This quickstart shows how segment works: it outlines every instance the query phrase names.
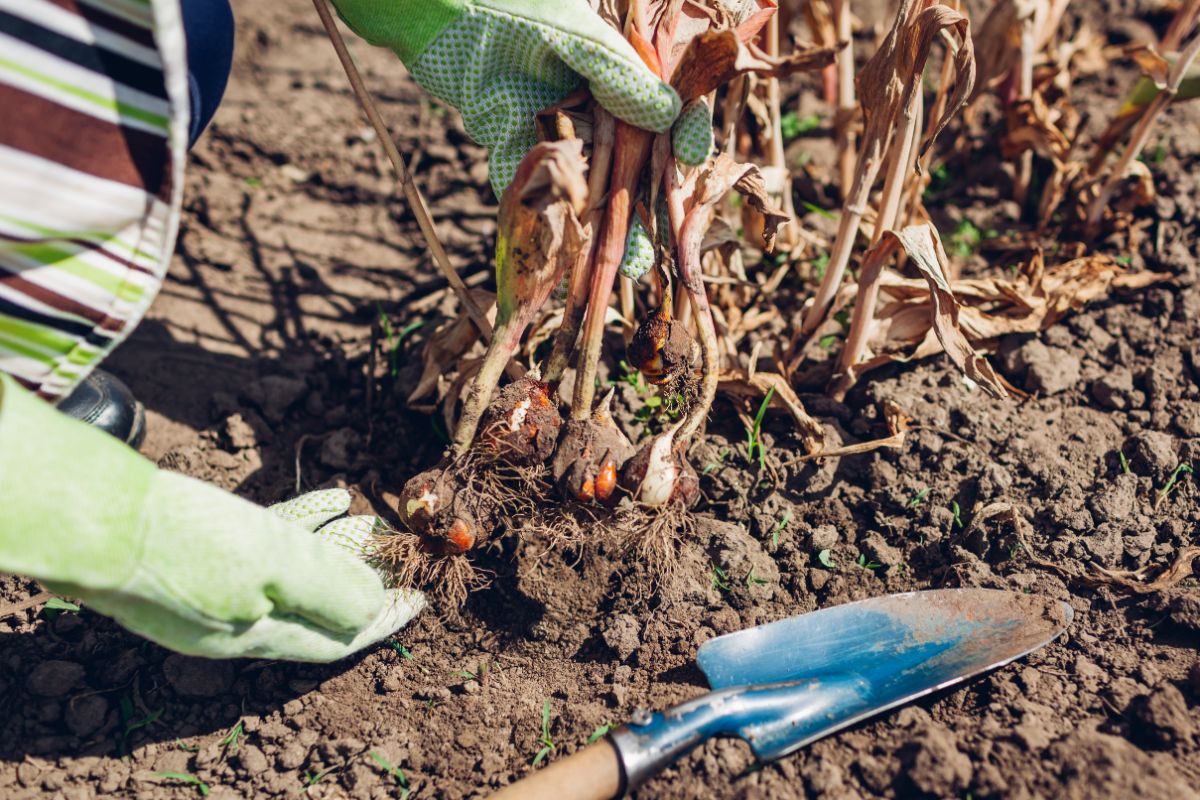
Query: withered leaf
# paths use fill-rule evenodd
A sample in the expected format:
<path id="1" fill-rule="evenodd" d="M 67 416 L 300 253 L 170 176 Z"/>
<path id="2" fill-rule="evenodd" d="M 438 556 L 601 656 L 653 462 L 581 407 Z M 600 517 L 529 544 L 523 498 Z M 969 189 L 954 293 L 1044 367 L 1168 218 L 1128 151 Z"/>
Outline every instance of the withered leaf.
<path id="1" fill-rule="evenodd" d="M 986 359 L 974 350 L 960 325 L 961 307 L 946 277 L 945 266 L 948 260 L 936 229 L 930 224 L 923 224 L 885 233 L 880 245 L 891 239 L 903 248 L 911 262 L 926 281 L 930 292 L 932 329 L 942 347 L 953 363 L 968 377 L 993 396 L 1002 398 L 1008 395 L 1003 383 Z"/>
<path id="2" fill-rule="evenodd" d="M 761 214 L 763 222 L 763 237 L 769 253 L 772 249 L 778 228 L 790 219 L 783 210 L 776 207 L 770 198 L 761 172 L 755 164 L 737 162 L 727 154 L 721 153 L 709 161 L 699 172 L 695 179 L 694 189 L 691 193 L 692 203 L 688 210 L 688 216 L 698 213 L 712 214 L 714 207 L 734 188 L 745 198 L 746 202 Z"/>
<path id="3" fill-rule="evenodd" d="M 840 47 L 821 47 L 809 44 L 800 45 L 790 54 L 778 57 L 770 56 L 740 38 L 736 30 L 708 30 L 690 41 L 670 81 L 685 104 L 714 90 L 740 75 L 752 72 L 763 76 L 781 77 L 798 72 L 820 69 L 832 63 Z"/>
<path id="4" fill-rule="evenodd" d="M 407 402 L 411 405 L 435 392 L 439 387 L 440 379 L 452 373 L 461 360 L 479 339 L 478 330 L 466 314 L 443 324 L 436 329 L 426 342 L 423 351 L 423 371 L 417 385 L 409 394 Z M 485 309 L 490 323 L 494 321 L 494 294 L 483 290 L 472 288 L 469 292 L 480 308 Z"/>
<path id="5" fill-rule="evenodd" d="M 522 325 L 542 306 L 586 241 L 586 234 L 579 220 L 587 205 L 588 193 L 581 141 L 572 139 L 537 143 L 523 159 L 512 182 L 502 195 L 499 209 L 496 257 L 498 327 L 514 316 L 523 316 Z"/>
<path id="6" fill-rule="evenodd" d="M 921 78 L 933 43 L 943 30 L 949 31 L 957 43 L 954 59 L 955 80 L 954 89 L 939 119 L 922 144 L 919 155 L 923 155 L 970 95 L 974 87 L 976 70 L 973 43 L 969 34 L 969 22 L 965 16 L 947 6 L 936 3 L 925 7 L 915 4 L 914 0 L 903 0 L 892 29 L 879 49 L 863 68 L 856 79 L 865 121 L 865 140 L 887 141 L 888 132 L 921 84 Z"/>
<path id="7" fill-rule="evenodd" d="M 1027 264 L 1014 279 L 996 277 L 959 280 L 949 285 L 959 305 L 958 325 L 973 347 L 988 347 L 1002 335 L 1039 332 L 1058 322 L 1067 314 L 1108 295 L 1114 290 L 1139 289 L 1173 279 L 1169 274 L 1128 270 L 1106 256 L 1086 256 L 1046 269 L 1039 254 Z M 890 271 L 883 271 L 880 284 L 880 300 L 869 345 L 871 351 L 879 355 L 855 366 L 858 375 L 875 366 L 897 358 L 922 358 L 942 349 L 931 324 L 933 310 L 929 283 L 924 279 L 906 279 Z"/>

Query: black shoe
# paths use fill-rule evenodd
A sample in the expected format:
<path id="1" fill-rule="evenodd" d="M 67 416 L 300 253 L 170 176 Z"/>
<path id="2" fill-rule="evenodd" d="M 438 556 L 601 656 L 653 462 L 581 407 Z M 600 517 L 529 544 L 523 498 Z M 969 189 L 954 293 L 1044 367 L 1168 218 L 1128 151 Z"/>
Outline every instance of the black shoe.
<path id="1" fill-rule="evenodd" d="M 135 399 L 128 387 L 116 377 L 102 370 L 96 369 L 68 396 L 57 404 L 58 410 L 73 418 L 98 428 L 114 436 L 136 450 L 141 446 L 145 436 L 145 417 L 143 405 Z"/>

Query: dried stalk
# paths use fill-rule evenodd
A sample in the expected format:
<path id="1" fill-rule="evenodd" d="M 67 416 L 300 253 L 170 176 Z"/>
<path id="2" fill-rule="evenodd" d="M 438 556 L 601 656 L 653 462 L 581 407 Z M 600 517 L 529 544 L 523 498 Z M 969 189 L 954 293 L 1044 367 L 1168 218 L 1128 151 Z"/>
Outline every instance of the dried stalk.
<path id="1" fill-rule="evenodd" d="M 584 326 L 582 347 L 574 387 L 571 409 L 572 419 L 585 420 L 591 416 L 607 309 L 610 301 L 618 268 L 622 260 L 632 212 L 632 197 L 642 170 L 649 155 L 653 134 L 617 120 L 614 139 L 613 162 L 604 224 L 591 275 L 591 283 Z"/>
<path id="2" fill-rule="evenodd" d="M 928 149 L 951 116 L 961 108 L 973 88 L 975 75 L 974 52 L 966 18 L 949 7 L 937 3 L 927 6 L 908 0 L 903 0 L 889 35 L 860 75 L 865 128 L 851 189 L 845 198 L 837 235 L 826 273 L 793 343 L 793 352 L 824 320 L 843 279 L 869 199 L 871 188 L 883 163 L 883 155 L 890 142 L 897 115 L 909 107 L 913 94 L 921 90 L 920 77 L 933 41 L 942 30 L 949 28 L 957 30 L 961 43 L 954 57 L 957 78 L 953 97 L 922 147 Z"/>
<path id="3" fill-rule="evenodd" d="M 1132 104 L 1128 100 L 1097 140 L 1087 167 L 1089 173 L 1095 175 L 1100 171 L 1106 158 L 1117 142 L 1136 124 L 1144 117 L 1149 108 L 1149 104 L 1142 105 Z M 1188 0 L 1186 4 L 1180 6 L 1158 46 L 1158 54 L 1165 55 L 1177 51 L 1200 17 L 1200 0 Z"/>
<path id="4" fill-rule="evenodd" d="M 697 431 L 704 422 L 715 398 L 720 372 L 719 347 L 715 324 L 703 280 L 701 257 L 702 240 L 714 216 L 712 207 L 703 206 L 685 217 L 683 191 L 678 181 L 678 172 L 673 158 L 667 165 L 667 195 L 669 215 L 678 245 L 678 268 L 680 280 L 689 300 L 700 341 L 702 360 L 702 377 L 700 394 L 689 410 L 687 419 L 677 435 L 675 442 L 685 441 Z"/>
<path id="5" fill-rule="evenodd" d="M 418 226 L 435 262 L 485 341 L 491 341 L 492 329 L 485 313 L 473 300 L 461 278 L 453 267 L 439 239 L 426 203 L 412 179 L 348 51 L 345 41 L 335 23 L 326 0 L 313 0 L 314 7 L 333 46 L 361 109 L 376 133 L 395 171 L 405 197 L 417 221 Z M 519 377 L 521 370 L 517 369 L 513 377 Z"/>
<path id="6" fill-rule="evenodd" d="M 888 159 L 889 166 L 871 246 L 877 246 L 885 233 L 897 227 L 900 203 L 905 179 L 909 172 L 919 133 L 921 96 L 919 92 L 914 94 L 902 115 L 900 126 L 894 131 Z M 849 333 L 839 359 L 838 373 L 848 373 L 859 360 L 867 339 L 871 322 L 874 318 L 882 270 L 891 253 L 898 249 L 898 245 L 890 248 L 876 248 L 864 263 L 859 278 L 857 295 Z"/>
<path id="7" fill-rule="evenodd" d="M 1196 35 L 1186 47 L 1169 74 L 1167 82 L 1151 102 L 1138 122 L 1128 145 L 1088 208 L 1087 225 L 1092 230 L 1096 229 L 1116 187 L 1126 174 L 1131 164 L 1140 154 L 1147 142 L 1158 118 L 1175 96 L 1182 80 L 1200 51 L 1200 35 Z"/>
<path id="8" fill-rule="evenodd" d="M 855 68 L 851 24 L 850 0 L 833 0 L 836 41 L 847 43 L 836 56 L 837 74 L 837 110 L 835 118 L 837 158 L 840 190 L 844 198 L 850 191 L 855 171 L 857 136 L 854 130 L 853 121 L 857 106 L 855 94 Z"/>
<path id="9" fill-rule="evenodd" d="M 571 270 L 562 323 L 556 335 L 543 377 L 546 382 L 553 385 L 560 381 L 574 351 L 585 312 L 588 293 L 599 241 L 598 231 L 603 223 L 608 180 L 612 165 L 615 118 L 597 103 L 593 103 L 593 137 L 588 177 L 589 193 L 589 206 L 584 219 L 585 228 L 591 231 L 590 244 L 583 251 Z"/>
<path id="10" fill-rule="evenodd" d="M 780 199 L 782 208 L 790 220 L 789 226 L 794 229 L 796 225 L 794 221 L 796 216 L 792 196 L 790 173 L 787 168 L 782 132 L 781 95 L 779 78 L 770 75 L 766 80 L 767 107 L 771 123 L 769 164 L 784 175 Z M 768 56 L 778 58 L 780 50 L 779 14 L 775 14 L 768 22 L 766 31 Z"/>
<path id="11" fill-rule="evenodd" d="M 1031 9 L 1020 21 L 1020 39 L 1021 45 L 1019 67 L 1019 100 L 1029 101 L 1033 93 L 1033 76 L 1035 43 L 1034 16 Z M 1021 155 L 1014 181 L 1014 198 L 1019 205 L 1024 206 L 1032 176 L 1033 150 L 1025 150 Z"/>

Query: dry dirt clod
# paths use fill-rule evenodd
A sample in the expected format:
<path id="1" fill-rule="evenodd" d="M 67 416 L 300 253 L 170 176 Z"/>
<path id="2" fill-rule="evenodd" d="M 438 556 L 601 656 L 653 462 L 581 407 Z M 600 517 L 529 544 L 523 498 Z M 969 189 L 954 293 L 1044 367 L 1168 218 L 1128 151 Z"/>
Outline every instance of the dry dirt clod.
<path id="1" fill-rule="evenodd" d="M 41 697 L 61 697 L 67 694 L 83 683 L 86 673 L 84 667 L 77 663 L 59 660 L 42 661 L 29 675 L 26 681 L 26 688 L 31 694 Z"/>
<path id="2" fill-rule="evenodd" d="M 1148 695 L 1136 698 L 1131 702 L 1129 711 L 1133 722 L 1134 738 L 1156 749 L 1169 749 L 1176 746 L 1188 746 L 1194 738 L 1195 728 L 1189 716 L 1187 703 L 1181 691 L 1171 683 L 1164 683 Z"/>

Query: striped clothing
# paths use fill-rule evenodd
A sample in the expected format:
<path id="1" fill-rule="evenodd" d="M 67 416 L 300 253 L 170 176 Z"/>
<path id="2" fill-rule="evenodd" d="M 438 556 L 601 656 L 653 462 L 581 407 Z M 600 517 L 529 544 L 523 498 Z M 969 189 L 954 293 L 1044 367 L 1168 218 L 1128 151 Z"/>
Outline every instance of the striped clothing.
<path id="1" fill-rule="evenodd" d="M 48 400 L 63 397 L 140 322 L 164 278 L 178 228 L 189 109 L 183 32 L 177 0 L 0 0 L 0 368 Z"/>

